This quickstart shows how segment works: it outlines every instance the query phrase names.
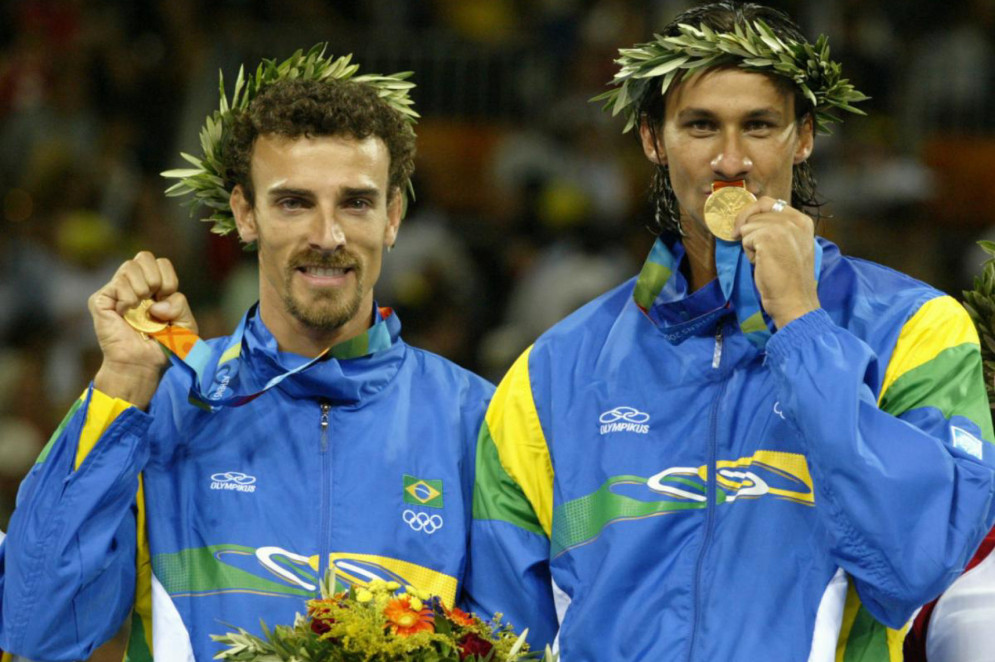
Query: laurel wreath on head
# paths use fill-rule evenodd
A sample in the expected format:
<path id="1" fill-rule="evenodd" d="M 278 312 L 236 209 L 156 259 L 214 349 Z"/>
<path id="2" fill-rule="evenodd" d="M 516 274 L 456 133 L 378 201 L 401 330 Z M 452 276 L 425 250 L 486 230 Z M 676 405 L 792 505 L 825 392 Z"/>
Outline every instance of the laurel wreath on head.
<path id="1" fill-rule="evenodd" d="M 408 71 L 390 75 L 372 74 L 356 75 L 360 65 L 351 63 L 352 53 L 334 59 L 324 56 L 327 44 L 319 43 L 306 52 L 299 50 L 278 65 L 274 59 L 264 59 L 258 66 L 254 76 L 244 77 L 244 67 L 240 67 L 230 102 L 226 96 L 223 73 L 219 73 L 220 107 L 208 116 L 200 132 L 201 158 L 181 152 L 181 157 L 195 167 L 167 170 L 160 174 L 167 179 L 179 179 L 164 192 L 169 197 L 192 196 L 182 205 L 191 207 L 191 217 L 200 206 L 211 210 L 210 215 L 200 220 L 213 223 L 212 232 L 223 236 L 235 230 L 235 223 L 229 202 L 230 192 L 225 186 L 222 147 L 225 134 L 229 129 L 233 114 L 245 110 L 264 88 L 280 80 L 328 80 L 351 81 L 373 87 L 384 101 L 413 126 L 419 116 L 408 93 L 416 84 L 407 80 L 414 72 Z M 413 196 L 412 183 L 408 182 L 408 194 Z"/>
<path id="2" fill-rule="evenodd" d="M 620 57 L 614 61 L 621 67 L 610 83 L 613 88 L 595 97 L 591 101 L 605 101 L 603 109 L 615 116 L 623 112 L 628 119 L 623 132 L 629 132 L 639 121 L 639 104 L 648 87 L 659 79 L 661 97 L 665 94 L 681 72 L 691 73 L 706 68 L 734 64 L 746 70 L 775 74 L 792 80 L 814 107 L 816 130 L 820 133 L 830 133 L 829 124 L 843 121 L 832 112 L 837 109 L 862 115 L 866 114 L 851 104 L 869 99 L 841 76 L 841 65 L 829 59 L 829 48 L 827 35 L 820 35 L 814 44 L 779 38 L 765 22 L 757 20 L 751 25 L 736 25 L 733 32 L 716 32 L 703 24 L 697 27 L 685 24 L 678 25 L 679 34 L 675 36 L 654 35 L 654 40 L 619 50 Z"/>
<path id="3" fill-rule="evenodd" d="M 977 242 L 989 256 L 982 269 L 982 273 L 974 278 L 974 289 L 963 291 L 964 305 L 978 331 L 980 343 L 984 378 L 991 408 L 995 411 L 995 242 L 985 240 Z"/>

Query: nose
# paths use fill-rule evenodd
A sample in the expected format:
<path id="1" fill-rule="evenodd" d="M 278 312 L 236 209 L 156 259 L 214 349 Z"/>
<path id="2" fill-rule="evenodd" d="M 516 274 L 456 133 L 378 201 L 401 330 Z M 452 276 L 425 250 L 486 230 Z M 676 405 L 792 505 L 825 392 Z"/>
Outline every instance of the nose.
<path id="1" fill-rule="evenodd" d="M 722 141 L 719 152 L 710 163 L 712 169 L 717 177 L 726 180 L 745 179 L 752 169 L 753 163 L 747 154 L 740 135 L 728 136 Z"/>
<path id="2" fill-rule="evenodd" d="M 309 243 L 313 249 L 324 251 L 334 251 L 346 243 L 345 233 L 334 212 L 318 209 L 312 222 L 310 230 Z"/>

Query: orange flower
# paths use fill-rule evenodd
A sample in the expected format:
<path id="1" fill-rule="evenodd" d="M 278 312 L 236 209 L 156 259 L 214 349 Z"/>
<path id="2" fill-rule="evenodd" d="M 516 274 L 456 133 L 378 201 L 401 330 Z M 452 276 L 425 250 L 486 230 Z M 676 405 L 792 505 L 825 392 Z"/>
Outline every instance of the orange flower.
<path id="1" fill-rule="evenodd" d="M 449 620 L 455 624 L 462 626 L 471 626 L 474 624 L 474 620 L 472 616 L 466 612 L 456 607 L 446 610 L 446 615 Z"/>
<path id="2" fill-rule="evenodd" d="M 430 608 L 424 607 L 420 610 L 415 610 L 411 607 L 409 595 L 390 600 L 383 611 L 388 621 L 391 631 L 395 634 L 401 636 L 409 636 L 423 631 L 434 632 L 434 623 Z"/>

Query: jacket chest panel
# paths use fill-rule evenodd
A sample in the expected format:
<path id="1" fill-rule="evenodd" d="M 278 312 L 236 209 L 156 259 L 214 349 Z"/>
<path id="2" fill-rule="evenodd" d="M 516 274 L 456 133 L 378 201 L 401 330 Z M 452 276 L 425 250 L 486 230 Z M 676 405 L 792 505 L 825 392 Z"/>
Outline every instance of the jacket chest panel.
<path id="1" fill-rule="evenodd" d="M 392 418 L 398 413 L 329 407 L 324 411 L 316 401 L 295 400 L 257 409 L 259 416 L 247 412 L 250 407 L 219 412 L 168 435 L 176 440 L 166 449 L 160 439 L 155 445 L 158 451 L 144 473 L 150 547 L 157 575 L 162 571 L 169 593 L 230 592 L 234 595 L 260 590 L 288 596 L 315 590 L 322 568 L 332 564 L 343 586 L 376 578 L 410 584 L 424 583 L 440 596 L 454 594 L 453 577 L 462 575 L 468 505 L 457 469 L 465 463 L 444 440 L 457 436 L 436 423 L 437 440 L 397 433 L 405 424 Z M 189 586 L 186 577 L 202 577 L 204 586 Z M 410 453 L 413 441 L 419 440 L 423 453 Z"/>
<path id="2" fill-rule="evenodd" d="M 578 390 L 556 419 L 552 442 L 555 475 L 553 555 L 588 546 L 598 558 L 609 544 L 636 550 L 635 539 L 647 534 L 646 545 L 669 545 L 676 550 L 699 534 L 710 502 L 717 524 L 732 537 L 770 535 L 763 523 L 768 508 L 796 510 L 800 523 L 810 518 L 815 496 L 802 440 L 780 408 L 775 384 L 767 370 L 758 363 L 750 368 L 730 371 L 725 379 L 679 386 L 654 380 L 652 373 L 625 382 L 594 379 Z"/>

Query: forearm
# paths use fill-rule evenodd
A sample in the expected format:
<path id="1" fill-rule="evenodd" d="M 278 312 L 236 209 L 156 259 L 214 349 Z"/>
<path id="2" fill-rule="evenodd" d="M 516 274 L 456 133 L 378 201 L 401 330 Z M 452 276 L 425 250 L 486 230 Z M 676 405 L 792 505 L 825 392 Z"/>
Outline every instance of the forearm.
<path id="1" fill-rule="evenodd" d="M 135 554 L 135 524 L 134 505 L 138 475 L 148 456 L 146 436 L 148 416 L 132 408 L 115 419 L 89 453 L 81 453 L 80 441 L 88 416 L 89 398 L 67 423 L 22 484 L 3 550 L 3 613 L 0 622 L 0 648 L 38 659 L 78 659 L 87 657 L 92 650 L 115 633 L 126 613 L 134 592 Z"/>
<path id="2" fill-rule="evenodd" d="M 919 402 L 899 418 L 880 409 L 869 383 L 881 368 L 869 346 L 836 325 L 820 310 L 789 324 L 768 344 L 768 364 L 778 382 L 778 395 L 784 412 L 805 438 L 817 492 L 817 506 L 831 535 L 838 562 L 863 586 L 862 597 L 882 621 L 896 626 L 920 603 L 930 600 L 955 578 L 992 523 L 995 455 L 991 444 L 977 440 L 978 458 L 954 446 L 955 427 L 974 438 L 982 436 L 981 429 L 969 418 L 942 406 Z M 932 382 L 924 379 L 914 386 L 928 394 L 938 392 L 965 378 L 956 365 Z"/>

